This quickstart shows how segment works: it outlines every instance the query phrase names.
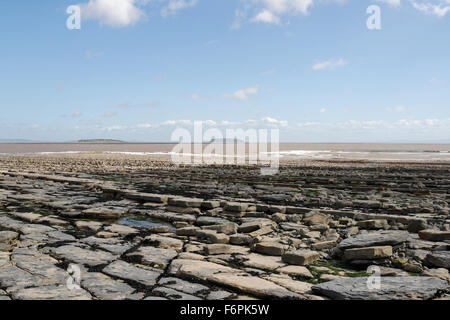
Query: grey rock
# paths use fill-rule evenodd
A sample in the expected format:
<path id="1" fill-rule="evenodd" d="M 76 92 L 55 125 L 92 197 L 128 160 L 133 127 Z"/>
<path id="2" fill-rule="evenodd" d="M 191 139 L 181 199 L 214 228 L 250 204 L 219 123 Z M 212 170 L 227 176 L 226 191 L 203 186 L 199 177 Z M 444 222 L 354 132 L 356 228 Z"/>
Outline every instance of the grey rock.
<path id="1" fill-rule="evenodd" d="M 245 203 L 232 202 L 228 202 L 224 207 L 224 210 L 230 212 L 236 212 L 240 213 L 241 212 L 245 212 L 249 206 L 249 204 Z"/>
<path id="2" fill-rule="evenodd" d="M 49 239 L 51 243 L 52 242 L 69 241 L 76 241 L 76 238 L 71 235 L 58 231 L 53 231 L 46 234 L 52 239 Z"/>
<path id="3" fill-rule="evenodd" d="M 65 270 L 59 268 L 54 265 L 57 261 L 50 257 L 37 252 L 33 255 L 27 255 L 13 254 L 12 259 L 16 266 L 21 269 L 37 277 L 41 278 L 39 282 L 42 284 L 55 284 L 64 282 L 68 275 Z"/>
<path id="4" fill-rule="evenodd" d="M 254 251 L 255 251 L 262 254 L 274 256 L 282 256 L 288 248 L 288 246 L 282 244 L 277 242 L 260 242 L 262 243 L 257 243 L 254 247 Z"/>
<path id="5" fill-rule="evenodd" d="M 163 297 L 172 300 L 201 300 L 201 299 L 195 296 L 178 291 L 171 288 L 161 287 L 160 287 L 153 290 L 152 293 Z"/>
<path id="6" fill-rule="evenodd" d="M 145 238 L 145 242 L 153 246 L 156 246 L 162 248 L 173 249 L 178 252 L 181 252 L 183 248 L 184 243 L 181 240 L 163 236 L 159 235 L 152 235 Z"/>
<path id="7" fill-rule="evenodd" d="M 317 252 L 310 250 L 302 250 L 304 249 L 285 253 L 282 257 L 282 261 L 289 264 L 301 266 L 307 265 L 311 264 L 320 259 L 320 254 Z"/>
<path id="8" fill-rule="evenodd" d="M 169 205 L 179 207 L 185 207 L 190 208 L 188 207 L 195 208 L 200 208 L 202 204 L 203 200 L 202 199 L 186 198 L 169 198 L 168 203 Z"/>
<path id="9" fill-rule="evenodd" d="M 354 248 L 357 248 L 390 245 L 393 246 L 407 241 L 409 234 L 407 231 L 379 231 L 365 234 L 360 234 L 346 239 L 341 242 L 338 247 L 343 250 Z"/>
<path id="10" fill-rule="evenodd" d="M 109 232 L 116 233 L 122 236 L 126 236 L 136 234 L 138 233 L 138 230 L 135 229 L 124 225 L 114 224 L 104 228 L 104 230 L 108 231 Z"/>
<path id="11" fill-rule="evenodd" d="M 201 295 L 201 294 L 209 292 L 209 288 L 201 284 L 189 282 L 176 278 L 170 277 L 166 277 L 168 278 L 162 278 L 158 283 L 159 285 L 177 290 L 188 294 L 195 295 Z"/>
<path id="12" fill-rule="evenodd" d="M 101 273 L 83 273 L 81 279 L 81 286 L 86 289 L 90 292 L 96 297 L 103 300 L 122 300 L 134 293 L 134 289 L 128 285 L 120 281 L 114 280 L 107 276 Z"/>
<path id="13" fill-rule="evenodd" d="M 285 214 L 281 213 L 276 213 L 271 216 L 272 220 L 278 223 L 287 221 L 287 216 Z"/>
<path id="14" fill-rule="evenodd" d="M 247 222 L 242 224 L 238 227 L 238 231 L 242 233 L 249 233 L 261 229 L 263 225 L 260 221 L 253 221 L 251 222 Z"/>
<path id="15" fill-rule="evenodd" d="M 213 209 L 220 207 L 220 201 L 203 201 L 201 207 L 208 210 Z"/>
<path id="16" fill-rule="evenodd" d="M 232 246 L 225 244 L 212 244 L 204 246 L 206 254 L 211 255 L 229 254 L 230 253 L 232 252 Z"/>
<path id="17" fill-rule="evenodd" d="M 162 272 L 156 269 L 145 269 L 137 267 L 123 261 L 115 261 L 102 270 L 103 272 L 111 276 L 117 277 L 122 279 L 129 280 L 136 282 L 148 287 L 151 287 L 155 285 L 157 280 L 160 276 Z"/>
<path id="18" fill-rule="evenodd" d="M 133 247 L 132 246 L 131 244 L 122 244 L 124 243 L 118 244 L 110 244 L 104 243 L 106 244 L 100 244 L 99 247 L 100 248 L 108 251 L 115 255 L 121 255 Z"/>
<path id="19" fill-rule="evenodd" d="M 412 220 L 408 225 L 407 230 L 412 233 L 417 233 L 428 228 L 428 226 L 425 220 Z"/>
<path id="20" fill-rule="evenodd" d="M 244 234 L 235 234 L 230 236 L 230 244 L 239 245 L 247 245 L 252 241 L 252 237 L 248 235 Z"/>
<path id="21" fill-rule="evenodd" d="M 15 287 L 19 288 L 28 287 L 41 284 L 41 278 L 33 275 L 17 267 L 14 266 L 0 269 L 0 287 L 6 288 L 11 287 Z"/>
<path id="22" fill-rule="evenodd" d="M 0 289 L 0 301 L 4 301 L 11 300 L 7 295 L 8 294 L 4 291 Z"/>
<path id="23" fill-rule="evenodd" d="M 141 261 L 140 263 L 145 265 L 149 265 L 156 268 L 161 269 L 165 269 L 172 259 L 173 259 L 179 254 L 175 250 L 171 249 L 158 248 L 152 247 L 140 247 L 137 251 L 127 254 L 128 257 L 140 257 Z"/>
<path id="24" fill-rule="evenodd" d="M 241 264 L 247 267 L 263 270 L 268 270 L 273 271 L 279 268 L 286 266 L 283 262 L 279 256 L 270 256 L 262 255 L 255 253 L 249 253 L 251 254 L 245 253 L 247 254 L 241 254 L 234 257 L 235 261 L 241 261 Z"/>
<path id="25" fill-rule="evenodd" d="M 450 251 L 436 251 L 429 254 L 428 254 L 426 258 L 429 263 L 437 267 L 450 269 Z"/>
<path id="26" fill-rule="evenodd" d="M 149 301 L 164 301 L 169 300 L 169 299 L 161 297 L 155 296 L 149 296 L 144 299 L 142 300 Z"/>
<path id="27" fill-rule="evenodd" d="M 66 285 L 61 285 L 59 286 L 48 286 L 32 288 L 24 288 L 14 292 L 12 294 L 13 299 L 18 300 L 91 300 L 92 298 L 89 293 L 82 289 L 77 289 L 69 290 Z"/>
<path id="28" fill-rule="evenodd" d="M 425 229 L 427 230 L 423 230 L 419 231 L 419 237 L 424 240 L 433 241 L 441 241 L 450 240 L 450 231 L 444 231 L 429 229 Z"/>
<path id="29" fill-rule="evenodd" d="M 10 266 L 10 253 L 8 252 L 2 252 L 0 249 L 0 269 L 4 268 L 8 266 Z"/>
<path id="30" fill-rule="evenodd" d="M 429 269 L 422 272 L 421 275 L 422 276 L 434 277 L 449 281 L 450 284 L 450 277 L 449 270 L 444 268 L 438 268 L 436 269 Z"/>
<path id="31" fill-rule="evenodd" d="M 9 243 L 14 240 L 18 238 L 19 234 L 15 232 L 9 231 L 1 231 L 0 234 L 0 243 Z"/>
<path id="32" fill-rule="evenodd" d="M 229 292 L 221 290 L 217 291 L 212 291 L 206 298 L 206 300 L 228 300 L 235 296 L 235 295 Z"/>
<path id="33" fill-rule="evenodd" d="M 336 245 L 336 240 L 331 240 L 327 241 L 322 241 L 315 243 L 311 245 L 311 248 L 315 250 L 325 250 L 334 248 Z"/>
<path id="34" fill-rule="evenodd" d="M 389 227 L 389 223 L 384 219 L 378 219 L 376 220 L 369 220 L 359 221 L 357 224 L 358 227 L 362 229 L 369 229 L 373 230 L 384 229 L 388 229 Z"/>
<path id="35" fill-rule="evenodd" d="M 388 257 L 392 256 L 393 252 L 391 246 L 381 246 L 379 247 L 373 247 L 359 248 L 347 249 L 344 253 L 345 259 L 350 260 L 364 260 L 379 259 Z"/>
<path id="36" fill-rule="evenodd" d="M 42 234 L 54 231 L 57 231 L 53 228 L 48 226 L 36 224 L 26 224 L 28 225 L 24 225 L 19 229 L 21 233 L 26 234 L 24 235 L 35 234 Z"/>
<path id="37" fill-rule="evenodd" d="M 189 227 L 178 228 L 176 231 L 176 235 L 181 236 L 188 236 L 188 237 L 192 236 L 196 236 L 198 230 L 200 230 L 200 228 L 193 226 Z"/>
<path id="38" fill-rule="evenodd" d="M 141 293 L 135 293 L 130 295 L 125 298 L 125 300 L 137 301 L 140 300 L 144 299 L 145 295 L 146 294 L 139 292 Z"/>
<path id="39" fill-rule="evenodd" d="M 51 248 L 50 252 L 52 252 L 57 256 L 68 261 L 92 267 L 107 264 L 116 259 L 116 257 L 109 253 L 101 251 L 93 251 L 85 249 L 71 245 L 67 245 L 56 248 Z"/>
<path id="40" fill-rule="evenodd" d="M 222 286 L 231 287 L 236 290 L 259 297 L 265 297 L 267 298 L 274 297 L 282 299 L 301 299 L 303 297 L 271 282 L 249 274 L 236 269 L 209 262 L 191 260 L 177 259 L 172 262 L 169 270 L 170 274 L 197 279 L 199 281 L 206 281 L 217 284 Z"/>
<path id="41" fill-rule="evenodd" d="M 215 225 L 211 225 L 203 227 L 203 229 L 208 230 L 213 230 L 217 232 L 218 233 L 222 233 L 227 235 L 231 235 L 236 234 L 238 229 L 238 225 L 235 223 L 231 223 L 229 222 L 227 223 Z"/>
<path id="42" fill-rule="evenodd" d="M 229 243 L 229 236 L 226 235 L 222 233 L 217 233 L 216 231 L 208 230 L 200 230 L 196 232 L 196 236 L 201 239 L 206 239 L 207 242 L 212 243 L 220 243 L 225 244 Z"/>
<path id="43" fill-rule="evenodd" d="M 76 221 L 75 223 L 76 227 L 80 229 L 81 230 L 87 230 L 96 232 L 97 231 L 102 227 L 102 224 L 98 222 L 94 221 Z"/>
<path id="44" fill-rule="evenodd" d="M 229 221 L 225 219 L 221 218 L 205 216 L 202 216 L 197 219 L 196 224 L 200 226 L 216 225 L 219 224 L 229 223 Z"/>
<path id="45" fill-rule="evenodd" d="M 306 214 L 304 219 L 303 220 L 305 223 L 311 226 L 315 225 L 324 224 L 328 224 L 328 222 L 332 219 L 327 215 L 322 213 L 316 212 L 312 212 Z"/>
<path id="46" fill-rule="evenodd" d="M 370 290 L 367 285 L 368 281 L 368 277 L 359 277 L 357 278 L 349 278 L 336 280 L 313 286 L 312 289 L 314 293 L 328 297 L 332 299 L 343 300 L 426 300 L 434 298 L 440 290 L 446 290 L 450 287 L 447 282 L 440 279 L 429 277 L 381 277 L 381 289 Z"/>
<path id="47" fill-rule="evenodd" d="M 98 207 L 96 208 L 91 208 L 83 211 L 83 216 L 96 219 L 103 219 L 107 220 L 114 219 L 119 219 L 126 211 L 126 210 L 118 208 L 114 208 L 114 209 L 102 207 Z"/>
<path id="48" fill-rule="evenodd" d="M 81 216 L 82 214 L 81 212 L 77 212 L 73 211 L 75 212 L 60 212 L 59 215 L 66 218 L 76 218 Z"/>

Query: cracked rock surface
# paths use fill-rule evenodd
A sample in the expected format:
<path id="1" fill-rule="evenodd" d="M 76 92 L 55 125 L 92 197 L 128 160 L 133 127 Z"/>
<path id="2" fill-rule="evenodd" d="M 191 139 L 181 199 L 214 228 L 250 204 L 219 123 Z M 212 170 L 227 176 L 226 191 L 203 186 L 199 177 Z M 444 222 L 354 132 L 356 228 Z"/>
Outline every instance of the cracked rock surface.
<path id="1" fill-rule="evenodd" d="M 327 299 L 408 300 L 448 299 L 450 275 L 450 167 L 445 165 L 404 164 L 400 165 L 344 163 L 282 163 L 279 174 L 261 177 L 259 168 L 251 166 L 173 166 L 168 161 L 106 155 L 49 156 L 0 156 L 0 300 L 126 300 L 262 299 L 321 300 Z M 368 284 L 376 275 L 369 270 L 379 270 L 380 289 L 370 289 Z"/>

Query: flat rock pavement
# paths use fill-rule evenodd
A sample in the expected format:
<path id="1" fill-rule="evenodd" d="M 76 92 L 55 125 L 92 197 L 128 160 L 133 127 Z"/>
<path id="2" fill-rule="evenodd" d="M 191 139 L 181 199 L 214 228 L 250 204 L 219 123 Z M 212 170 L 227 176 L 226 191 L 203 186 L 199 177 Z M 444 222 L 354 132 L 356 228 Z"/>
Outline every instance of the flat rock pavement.
<path id="1" fill-rule="evenodd" d="M 297 165 L 283 167 L 279 174 L 269 178 L 260 176 L 257 167 L 172 167 L 165 162 L 146 163 L 140 160 L 86 158 L 81 162 L 68 157 L 63 160 L 51 157 L 6 157 L 0 156 L 0 180 L 0 300 L 181 300 L 218 299 L 353 300 L 420 300 L 439 299 L 449 292 L 450 248 L 449 171 L 445 167 L 417 165 L 413 167 L 367 167 L 358 164 L 324 167 L 319 170 Z"/>
<path id="2" fill-rule="evenodd" d="M 448 290 L 449 286 L 448 282 L 440 279 L 429 277 L 381 277 L 379 287 L 367 277 L 357 277 L 359 278 L 341 279 L 327 282 L 312 287 L 313 292 L 326 296 L 332 299 L 345 300 L 425 300 L 433 298 L 440 291 Z"/>

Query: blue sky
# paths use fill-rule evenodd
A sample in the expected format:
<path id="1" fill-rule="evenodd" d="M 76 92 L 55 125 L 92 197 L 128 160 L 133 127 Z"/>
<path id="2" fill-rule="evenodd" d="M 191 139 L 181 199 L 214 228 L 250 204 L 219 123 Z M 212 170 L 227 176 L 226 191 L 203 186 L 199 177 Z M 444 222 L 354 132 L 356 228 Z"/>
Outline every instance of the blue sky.
<path id="1" fill-rule="evenodd" d="M 62 0 L 32 1 L 0 1 L 1 48 L 0 53 L 0 139 L 28 139 L 46 141 L 64 141 L 93 138 L 112 138 L 133 141 L 169 141 L 171 133 L 178 126 L 190 128 L 192 121 L 206 121 L 207 125 L 224 129 L 230 127 L 279 127 L 281 141 L 316 142 L 343 142 L 450 141 L 450 0 L 182 0 Z M 68 30 L 66 8 L 71 5 L 79 5 L 81 9 L 81 30 Z M 369 16 L 365 11 L 371 4 L 381 8 L 381 30 L 369 30 L 365 24 Z"/>

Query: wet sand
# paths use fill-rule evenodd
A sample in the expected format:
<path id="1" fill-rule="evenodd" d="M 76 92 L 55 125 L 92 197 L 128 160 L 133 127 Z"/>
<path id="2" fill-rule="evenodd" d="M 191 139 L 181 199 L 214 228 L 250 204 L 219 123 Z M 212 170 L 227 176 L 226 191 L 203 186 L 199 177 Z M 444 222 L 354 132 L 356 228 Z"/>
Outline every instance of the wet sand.
<path id="1" fill-rule="evenodd" d="M 373 161 L 422 162 L 450 162 L 450 144 L 313 144 L 291 143 L 280 143 L 279 148 L 279 157 L 284 160 L 326 160 Z M 0 148 L 0 154 L 64 154 L 92 153 L 119 154 L 134 156 L 166 156 L 170 155 L 176 144 L 162 143 L 1 143 Z M 196 145 L 184 145 L 188 153 L 195 152 Z M 251 146 L 247 145 L 246 151 L 248 154 Z M 203 144 L 204 148 L 209 144 Z M 268 151 L 270 152 L 270 145 Z"/>

